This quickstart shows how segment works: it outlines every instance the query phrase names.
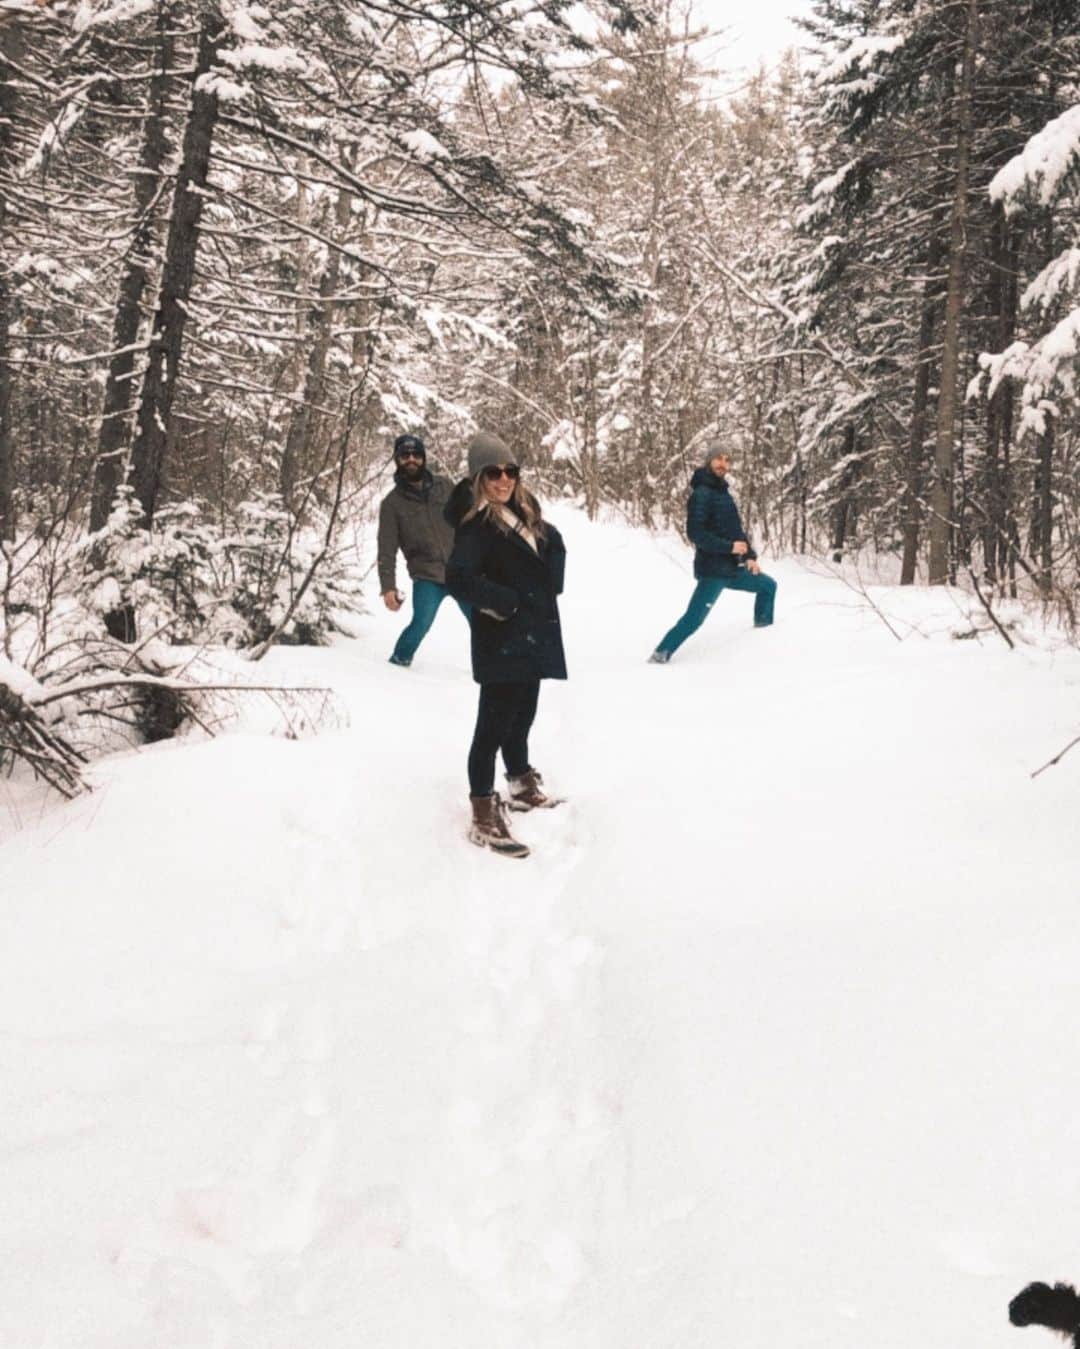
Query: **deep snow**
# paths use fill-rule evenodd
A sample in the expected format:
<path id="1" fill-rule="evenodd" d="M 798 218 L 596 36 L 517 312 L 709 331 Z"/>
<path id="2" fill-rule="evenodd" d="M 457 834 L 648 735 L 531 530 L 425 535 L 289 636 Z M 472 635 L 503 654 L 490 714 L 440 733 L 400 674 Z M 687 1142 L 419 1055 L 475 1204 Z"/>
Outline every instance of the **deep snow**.
<path id="1" fill-rule="evenodd" d="M 525 864 L 499 860 L 466 844 L 464 758 L 475 700 L 461 617 L 447 605 L 410 672 L 384 663 L 402 620 L 378 609 L 357 639 L 327 651 L 274 651 L 259 674 L 335 685 L 350 708 L 351 729 L 296 743 L 246 733 L 117 756 L 97 766 L 95 795 L 63 807 L 9 785 L 0 862 L 0 1345 L 5 1349 L 417 1349 L 652 1349 L 789 1344 L 846 1349 L 1020 1345 L 1004 1307 L 1027 1279 L 1080 1279 L 1078 1115 L 1073 1065 L 1080 1000 L 1077 801 L 1080 751 L 1033 782 L 1028 775 L 1076 732 L 1080 657 L 1070 650 L 951 639 L 969 604 L 950 592 L 872 592 L 906 640 L 899 644 L 855 591 L 789 562 L 779 563 L 778 626 L 752 631 L 749 597 L 724 595 L 706 626 L 666 668 L 643 663 L 690 594 L 688 555 L 675 543 L 560 512 L 570 551 L 564 613 L 571 681 L 543 689 L 533 760 L 572 804 L 514 821 L 536 852 Z"/>

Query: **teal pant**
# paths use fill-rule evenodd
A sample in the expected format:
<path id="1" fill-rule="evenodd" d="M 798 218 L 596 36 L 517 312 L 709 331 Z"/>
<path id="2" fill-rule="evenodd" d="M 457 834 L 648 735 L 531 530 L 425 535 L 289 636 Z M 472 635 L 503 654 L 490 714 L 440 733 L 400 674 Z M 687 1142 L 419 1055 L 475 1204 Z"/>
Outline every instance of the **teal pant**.
<path id="1" fill-rule="evenodd" d="M 430 629 L 443 601 L 450 595 L 445 585 L 427 579 L 419 579 L 413 582 L 412 595 L 412 619 L 400 635 L 390 659 L 394 664 L 406 665 L 410 664 L 420 644 Z M 459 603 L 459 607 L 468 621 L 469 611 L 466 605 Z"/>
<path id="2" fill-rule="evenodd" d="M 774 605 L 777 583 L 771 578 L 762 573 L 755 575 L 742 568 L 734 576 L 699 579 L 686 611 L 674 626 L 662 639 L 657 649 L 672 655 L 703 623 L 724 588 L 755 594 L 754 625 L 763 627 L 772 624 L 774 616 Z"/>

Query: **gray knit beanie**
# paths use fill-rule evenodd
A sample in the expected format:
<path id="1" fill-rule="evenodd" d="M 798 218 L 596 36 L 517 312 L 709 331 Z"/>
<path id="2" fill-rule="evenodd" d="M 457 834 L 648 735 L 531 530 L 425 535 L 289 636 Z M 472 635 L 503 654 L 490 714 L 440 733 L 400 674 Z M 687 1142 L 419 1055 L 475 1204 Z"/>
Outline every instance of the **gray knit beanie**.
<path id="1" fill-rule="evenodd" d="M 507 445 L 496 434 L 485 432 L 479 432 L 472 437 L 468 447 L 468 471 L 470 477 L 474 477 L 489 465 L 503 464 L 516 462 L 515 458 Z"/>
<path id="2" fill-rule="evenodd" d="M 707 442 L 704 462 L 708 467 L 714 458 L 721 456 L 730 458 L 730 452 L 724 443 L 718 439 L 714 439 Z"/>

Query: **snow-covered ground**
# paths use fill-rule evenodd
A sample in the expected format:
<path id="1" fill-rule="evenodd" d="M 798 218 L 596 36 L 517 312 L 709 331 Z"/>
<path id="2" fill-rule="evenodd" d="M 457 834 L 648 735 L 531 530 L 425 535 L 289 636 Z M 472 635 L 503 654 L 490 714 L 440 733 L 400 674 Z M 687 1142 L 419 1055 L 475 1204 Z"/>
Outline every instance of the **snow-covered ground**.
<path id="1" fill-rule="evenodd" d="M 401 620 L 380 610 L 333 651 L 274 651 L 259 675 L 334 684 L 350 708 L 351 729 L 298 743 L 243 733 L 118 756 L 97 766 L 94 796 L 50 809 L 10 785 L 0 868 L 0 1346 L 9 1349 L 686 1349 L 696 1346 L 917 1349 L 1019 1345 L 1005 1304 L 1026 1280 L 1080 1278 L 1080 1113 L 1074 1087 L 1080 996 L 1080 751 L 1033 782 L 1028 774 L 1075 734 L 1080 716 L 1080 655 L 948 635 L 969 625 L 951 594 L 874 590 L 903 643 L 850 587 L 782 562 L 776 628 L 752 631 L 749 598 L 729 595 L 668 668 L 643 661 L 689 597 L 688 556 L 674 543 L 562 513 L 570 553 L 564 612 L 571 681 L 544 687 L 532 758 L 570 805 L 514 821 L 535 852 L 526 863 L 503 861 L 467 845 L 464 758 L 475 702 L 461 617 L 447 606 L 411 672 L 384 663 Z"/>

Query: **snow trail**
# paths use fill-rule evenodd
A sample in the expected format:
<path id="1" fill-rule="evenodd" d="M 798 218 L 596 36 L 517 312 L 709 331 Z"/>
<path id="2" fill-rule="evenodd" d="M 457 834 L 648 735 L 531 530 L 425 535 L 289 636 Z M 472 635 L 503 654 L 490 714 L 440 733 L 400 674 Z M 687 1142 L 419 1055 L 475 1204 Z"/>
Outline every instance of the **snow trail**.
<path id="1" fill-rule="evenodd" d="M 1073 731 L 1080 667 L 1076 654 L 949 639 L 962 619 L 948 594 L 880 592 L 903 643 L 846 587 L 782 562 L 776 628 L 753 632 L 748 597 L 724 594 L 703 630 L 664 668 L 643 662 L 690 595 L 689 556 L 675 544 L 561 512 L 570 554 L 564 617 L 571 681 L 543 688 L 532 758 L 569 805 L 514 820 L 534 856 L 510 864 L 467 845 L 464 758 L 475 705 L 462 620 L 447 607 L 409 672 L 385 665 L 399 621 L 379 610 L 361 639 L 323 652 L 275 650 L 266 673 L 333 684 L 350 708 L 351 730 L 296 744 L 242 734 L 117 757 L 97 767 L 100 791 L 12 834 L 0 850 L 0 1072 L 8 1086 L 0 1118 L 7 1201 L 0 1216 L 0 1345 L 95 1349 L 397 1345 L 602 1347 L 798 1343 L 829 1348 L 1013 1342 L 1004 1304 L 1028 1278 L 1077 1278 L 1071 1209 L 1079 1151 L 1069 1071 L 1080 995 L 1076 972 L 1076 762 L 1031 783 L 1026 774 Z"/>

